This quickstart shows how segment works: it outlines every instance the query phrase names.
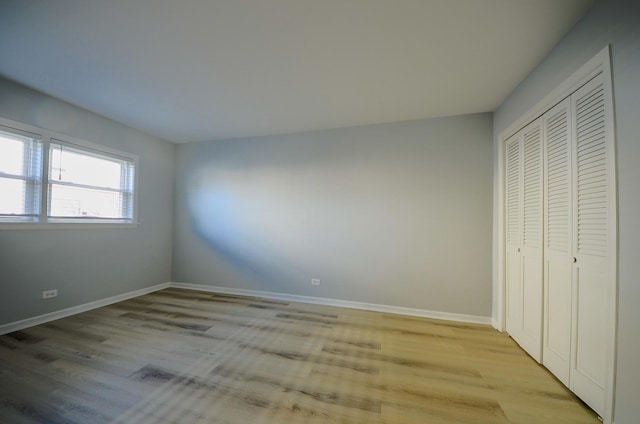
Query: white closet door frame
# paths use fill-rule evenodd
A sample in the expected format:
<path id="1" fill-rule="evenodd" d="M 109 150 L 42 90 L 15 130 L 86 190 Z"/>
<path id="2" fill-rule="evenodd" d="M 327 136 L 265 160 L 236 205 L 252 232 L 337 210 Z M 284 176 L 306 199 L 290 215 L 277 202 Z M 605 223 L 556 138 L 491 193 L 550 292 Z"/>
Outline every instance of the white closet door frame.
<path id="1" fill-rule="evenodd" d="M 569 96 L 597 75 L 602 74 L 608 89 L 607 99 L 613 106 L 610 50 L 608 45 L 603 49 L 516 121 L 498 135 L 498 168 L 497 195 L 498 199 L 497 224 L 494 228 L 498 248 L 494 252 L 494 303 L 495 307 L 492 325 L 501 332 L 506 330 L 506 264 L 505 197 L 503 188 L 505 184 L 505 141 L 521 129 Z M 613 176 L 610 181 L 612 194 L 610 201 L 613 208 L 609 223 L 611 231 L 609 273 L 611 284 L 608 309 L 609 313 L 608 326 L 606 385 L 606 397 L 602 419 L 605 424 L 613 424 L 613 408 L 614 404 L 617 319 L 617 238 L 618 234 L 617 219 L 617 196 L 615 168 L 612 168 Z M 615 124 L 612 115 L 609 117 L 612 123 L 607 129 L 609 139 L 614 141 L 610 146 L 611 152 L 610 157 L 615 158 Z"/>

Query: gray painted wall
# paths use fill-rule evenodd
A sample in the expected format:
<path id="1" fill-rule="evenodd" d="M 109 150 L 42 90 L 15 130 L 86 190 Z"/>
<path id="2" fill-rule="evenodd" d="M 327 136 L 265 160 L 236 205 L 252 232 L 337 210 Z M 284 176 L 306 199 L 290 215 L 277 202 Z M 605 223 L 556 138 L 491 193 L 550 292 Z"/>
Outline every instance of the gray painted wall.
<path id="1" fill-rule="evenodd" d="M 456 117 L 338 129 L 298 134 L 183 145 L 177 146 L 176 169 L 176 198 L 173 270 L 173 281 L 383 304 L 488 317 L 491 312 L 492 114 L 477 114 Z M 320 287 L 310 286 L 311 277 L 323 280 Z"/>
<path id="2" fill-rule="evenodd" d="M 0 325 L 169 281 L 171 272 L 171 258 L 175 146 L 112 121 L 0 78 L 0 117 L 33 125 L 138 155 L 140 159 L 139 178 L 139 227 L 122 229 L 80 229 L 66 230 L 52 229 L 0 230 Z M 58 288 L 58 298 L 41 300 L 41 290 Z"/>
<path id="3" fill-rule="evenodd" d="M 611 45 L 618 156 L 619 273 L 618 353 L 615 422 L 619 424 L 637 423 L 640 416 L 640 405 L 638 398 L 640 391 L 640 313 L 640 261 L 640 225 L 638 220 L 640 214 L 640 3 L 634 0 L 622 1 L 605 0 L 599 2 L 565 37 L 550 54 L 507 99 L 496 112 L 494 118 L 494 172 L 497 177 L 497 150 L 499 133 L 533 106 L 606 45 Z M 497 254 L 493 266 L 497 266 Z M 494 209 L 498 207 L 494 200 Z M 494 193 L 498 190 L 497 184 Z"/>

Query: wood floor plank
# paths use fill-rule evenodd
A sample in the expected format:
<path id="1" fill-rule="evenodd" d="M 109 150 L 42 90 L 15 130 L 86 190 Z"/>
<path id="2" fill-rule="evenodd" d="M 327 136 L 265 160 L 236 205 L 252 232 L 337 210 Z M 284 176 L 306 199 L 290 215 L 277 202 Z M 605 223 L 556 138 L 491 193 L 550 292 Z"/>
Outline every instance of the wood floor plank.
<path id="1" fill-rule="evenodd" d="M 532 423 L 597 424 L 599 418 L 546 370 L 524 353 L 509 337 L 485 326 L 318 305 L 312 305 L 170 288 L 36 327 L 0 336 L 0 423 L 32 424 L 41 423 L 199 424 L 203 423 L 400 424 L 527 424 Z"/>

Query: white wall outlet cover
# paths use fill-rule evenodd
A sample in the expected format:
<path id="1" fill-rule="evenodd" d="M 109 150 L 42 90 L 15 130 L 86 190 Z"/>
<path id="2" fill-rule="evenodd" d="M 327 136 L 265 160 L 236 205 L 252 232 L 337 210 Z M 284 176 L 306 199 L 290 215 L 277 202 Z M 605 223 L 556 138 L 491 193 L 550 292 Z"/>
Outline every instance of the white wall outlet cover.
<path id="1" fill-rule="evenodd" d="M 317 285 L 318 287 L 321 283 L 321 280 L 319 279 L 312 279 L 311 282 L 312 285 Z"/>
<path id="2" fill-rule="evenodd" d="M 52 298 L 57 296 L 57 289 L 52 289 L 54 290 L 50 290 L 44 291 L 42 293 L 42 299 L 47 299 Z"/>

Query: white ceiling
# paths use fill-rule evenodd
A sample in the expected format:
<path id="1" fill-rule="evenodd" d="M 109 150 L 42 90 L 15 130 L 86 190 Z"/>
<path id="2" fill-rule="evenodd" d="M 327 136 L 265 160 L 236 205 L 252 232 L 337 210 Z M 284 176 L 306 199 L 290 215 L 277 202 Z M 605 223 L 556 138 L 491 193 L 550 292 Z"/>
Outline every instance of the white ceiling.
<path id="1" fill-rule="evenodd" d="M 175 143 L 286 133 L 488 111 L 493 111 L 585 12 L 593 0 L 88 0 L 2 0 L 0 7 L 0 75 Z"/>

